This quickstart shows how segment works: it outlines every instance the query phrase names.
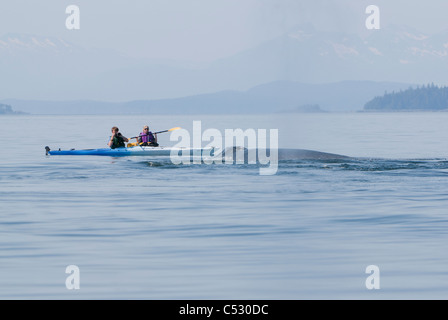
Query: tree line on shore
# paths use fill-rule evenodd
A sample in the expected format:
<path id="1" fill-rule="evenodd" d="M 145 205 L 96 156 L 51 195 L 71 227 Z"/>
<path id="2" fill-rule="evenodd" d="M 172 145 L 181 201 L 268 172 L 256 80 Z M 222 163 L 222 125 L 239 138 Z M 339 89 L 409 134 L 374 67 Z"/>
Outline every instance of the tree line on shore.
<path id="1" fill-rule="evenodd" d="M 448 87 L 434 85 L 433 83 L 427 85 L 419 86 L 415 88 L 410 87 L 407 90 L 389 93 L 385 92 L 384 96 L 377 96 L 365 104 L 364 109 L 366 111 L 433 111 L 448 110 Z"/>

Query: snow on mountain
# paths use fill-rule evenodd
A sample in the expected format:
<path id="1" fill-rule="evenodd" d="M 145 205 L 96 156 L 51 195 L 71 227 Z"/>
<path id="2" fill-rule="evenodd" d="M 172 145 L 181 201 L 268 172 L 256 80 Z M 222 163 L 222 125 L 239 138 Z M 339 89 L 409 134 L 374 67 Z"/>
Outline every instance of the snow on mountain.
<path id="1" fill-rule="evenodd" d="M 427 35 L 407 27 L 397 26 L 385 27 L 379 30 L 372 31 L 368 37 L 364 38 L 354 34 L 335 32 L 321 32 L 307 25 L 296 27 L 282 36 L 262 44 L 228 59 L 219 61 L 213 66 L 222 74 L 226 75 L 230 72 L 239 73 L 241 86 L 248 88 L 250 79 L 243 75 L 251 75 L 263 82 L 271 80 L 290 80 L 303 82 L 320 83 L 328 81 L 359 80 L 388 81 L 421 83 L 436 82 L 446 82 L 445 72 L 441 70 L 446 67 L 448 50 L 448 32 L 435 35 Z"/>
<path id="2" fill-rule="evenodd" d="M 79 50 L 81 50 L 81 48 L 67 42 L 62 39 L 53 37 L 45 37 L 36 35 L 22 34 L 16 34 L 10 33 L 0 37 L 0 55 L 10 54 L 11 55 L 15 55 L 19 53 L 46 54 L 58 54 L 72 52 Z"/>

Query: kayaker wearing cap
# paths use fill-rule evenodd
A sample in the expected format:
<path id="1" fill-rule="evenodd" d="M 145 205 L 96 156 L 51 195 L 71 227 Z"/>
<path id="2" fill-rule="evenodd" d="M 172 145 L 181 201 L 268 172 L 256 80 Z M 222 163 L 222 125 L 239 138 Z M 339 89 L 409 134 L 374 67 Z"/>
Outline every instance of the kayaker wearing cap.
<path id="1" fill-rule="evenodd" d="M 144 146 L 152 146 L 156 147 L 158 146 L 157 139 L 157 134 L 153 134 L 150 130 L 149 132 L 149 128 L 146 124 L 143 128 L 143 132 L 141 132 L 138 138 L 138 141 L 139 145 Z"/>
<path id="2" fill-rule="evenodd" d="M 108 146 L 112 149 L 125 147 L 125 142 L 126 142 L 130 141 L 120 133 L 118 127 L 112 127 L 111 131 L 112 133 L 112 135 L 110 141 L 108 142 Z"/>

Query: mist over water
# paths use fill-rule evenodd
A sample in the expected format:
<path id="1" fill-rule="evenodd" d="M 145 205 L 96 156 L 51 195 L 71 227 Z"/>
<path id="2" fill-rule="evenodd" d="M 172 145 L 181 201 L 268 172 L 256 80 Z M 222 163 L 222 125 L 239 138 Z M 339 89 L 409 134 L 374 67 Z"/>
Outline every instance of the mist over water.
<path id="1" fill-rule="evenodd" d="M 448 297 L 446 264 L 448 265 L 445 245 L 448 239 L 447 196 L 448 163 L 447 156 L 448 113 L 411 113 L 407 114 L 304 114 L 244 116 L 155 116 L 145 119 L 140 116 L 1 116 L 0 120 L 3 136 L 0 163 L 0 298 L 115 299 L 343 299 L 347 298 L 364 299 L 398 298 L 439 299 Z M 71 149 L 106 147 L 111 126 L 117 125 L 125 136 L 135 136 L 145 123 L 156 131 L 178 126 L 190 130 L 193 120 L 201 120 L 203 129 L 250 128 L 279 129 L 279 148 L 296 153 L 302 149 L 347 156 L 347 158 L 327 159 L 280 157 L 276 175 L 260 176 L 258 164 L 174 165 L 168 158 L 122 157 L 45 156 L 44 147 Z M 367 290 L 365 268 L 375 264 L 381 269 L 381 289 Z M 65 267 L 77 264 L 81 273 L 80 290 L 67 290 Z M 168 134 L 159 136 L 160 145 L 173 145 Z"/>

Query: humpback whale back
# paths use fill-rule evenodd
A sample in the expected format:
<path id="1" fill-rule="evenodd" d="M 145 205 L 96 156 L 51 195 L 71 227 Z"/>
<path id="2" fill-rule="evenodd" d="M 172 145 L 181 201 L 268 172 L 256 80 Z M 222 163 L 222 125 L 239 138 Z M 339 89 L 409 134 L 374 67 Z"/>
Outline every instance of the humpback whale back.
<path id="1" fill-rule="evenodd" d="M 342 155 L 317 151 L 302 149 L 293 149 L 279 148 L 277 150 L 278 160 L 335 160 L 350 159 L 350 157 Z M 237 147 L 230 147 L 215 155 L 215 157 L 221 157 L 225 161 L 229 161 L 242 163 L 258 162 L 260 154 L 265 155 L 268 157 L 272 157 L 271 150 L 267 149 L 251 149 L 235 146 Z"/>
<path id="2" fill-rule="evenodd" d="M 280 160 L 296 160 L 294 159 L 303 160 L 333 160 L 346 159 L 350 159 L 350 157 L 342 155 L 330 153 L 316 151 L 303 149 L 279 149 L 278 154 Z"/>

